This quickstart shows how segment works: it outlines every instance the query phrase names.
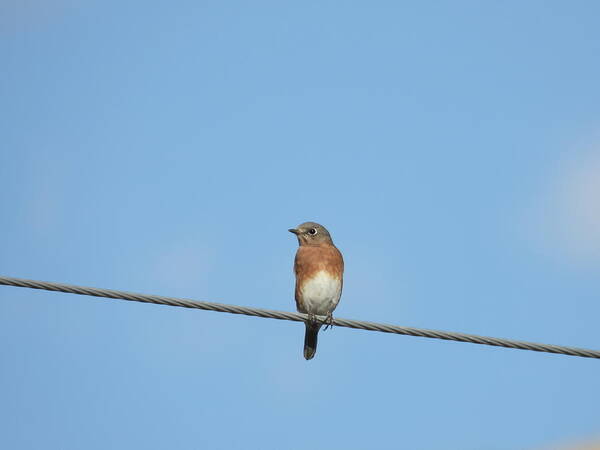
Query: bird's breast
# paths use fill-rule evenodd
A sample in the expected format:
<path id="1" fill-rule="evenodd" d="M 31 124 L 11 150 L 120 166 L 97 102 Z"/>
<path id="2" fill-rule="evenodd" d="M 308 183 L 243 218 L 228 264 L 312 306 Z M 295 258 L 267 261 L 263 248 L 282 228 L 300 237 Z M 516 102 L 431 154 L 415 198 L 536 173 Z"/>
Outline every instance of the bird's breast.
<path id="1" fill-rule="evenodd" d="M 337 305 L 341 296 L 342 284 L 341 278 L 334 276 L 326 271 L 322 270 L 316 273 L 312 276 L 305 279 L 300 285 L 301 302 L 306 310 L 300 312 L 310 313 L 318 315 L 326 315 L 333 311 Z"/>

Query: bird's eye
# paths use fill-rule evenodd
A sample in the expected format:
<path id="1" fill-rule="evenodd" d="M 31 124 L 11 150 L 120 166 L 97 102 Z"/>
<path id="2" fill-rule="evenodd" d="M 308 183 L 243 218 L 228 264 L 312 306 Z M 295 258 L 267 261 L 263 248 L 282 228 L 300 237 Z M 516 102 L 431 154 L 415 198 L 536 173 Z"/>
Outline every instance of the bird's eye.
<path id="1" fill-rule="evenodd" d="M 313 236 L 317 234 L 317 230 L 315 228 L 311 228 L 308 232 L 309 234 Z"/>

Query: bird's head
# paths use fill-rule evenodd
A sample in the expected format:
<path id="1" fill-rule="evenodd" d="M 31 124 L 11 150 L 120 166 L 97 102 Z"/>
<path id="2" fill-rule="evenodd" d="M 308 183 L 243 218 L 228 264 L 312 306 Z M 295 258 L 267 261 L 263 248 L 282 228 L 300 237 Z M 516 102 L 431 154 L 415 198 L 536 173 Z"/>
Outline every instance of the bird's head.
<path id="1" fill-rule="evenodd" d="M 288 231 L 296 235 L 298 239 L 299 245 L 320 245 L 327 244 L 332 245 L 333 243 L 330 234 L 326 228 L 319 224 L 314 222 L 306 222 L 299 225 L 295 228 L 289 229 Z"/>

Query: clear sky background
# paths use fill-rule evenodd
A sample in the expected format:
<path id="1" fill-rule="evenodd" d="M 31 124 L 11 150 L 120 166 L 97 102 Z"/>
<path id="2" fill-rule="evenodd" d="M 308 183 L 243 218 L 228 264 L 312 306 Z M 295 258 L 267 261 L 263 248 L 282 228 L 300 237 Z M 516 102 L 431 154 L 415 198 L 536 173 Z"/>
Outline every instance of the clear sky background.
<path id="1" fill-rule="evenodd" d="M 328 226 L 347 263 L 344 291 L 336 316 L 600 349 L 600 4 L 594 1 L 276 2 L 9 1 L 0 2 L 0 174 L 1 230 L 0 273 L 4 275 L 294 311 L 292 261 L 298 243 L 287 229 L 309 219 Z M 600 437 L 600 361 L 337 328 L 322 334 L 315 360 L 302 359 L 303 324 L 7 287 L 0 287 L 0 447 L 7 449 L 430 449 L 483 450 L 544 449 Z"/>

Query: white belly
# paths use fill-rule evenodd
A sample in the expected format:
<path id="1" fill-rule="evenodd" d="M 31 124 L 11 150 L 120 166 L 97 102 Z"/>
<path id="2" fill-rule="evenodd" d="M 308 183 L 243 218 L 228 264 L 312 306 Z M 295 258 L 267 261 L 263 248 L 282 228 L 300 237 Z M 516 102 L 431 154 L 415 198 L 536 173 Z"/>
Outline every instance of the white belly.
<path id="1" fill-rule="evenodd" d="M 307 313 L 318 315 L 326 315 L 333 311 L 338 304 L 341 294 L 342 285 L 341 280 L 330 276 L 326 271 L 320 271 L 312 278 L 304 283 L 302 289 L 303 298 L 307 309 Z"/>

